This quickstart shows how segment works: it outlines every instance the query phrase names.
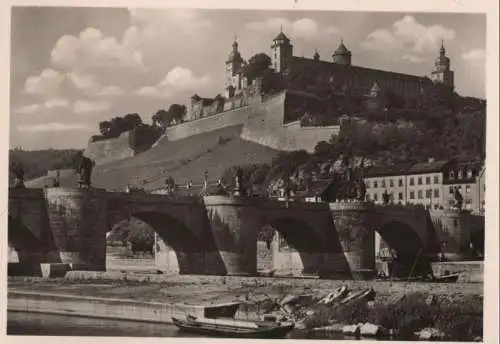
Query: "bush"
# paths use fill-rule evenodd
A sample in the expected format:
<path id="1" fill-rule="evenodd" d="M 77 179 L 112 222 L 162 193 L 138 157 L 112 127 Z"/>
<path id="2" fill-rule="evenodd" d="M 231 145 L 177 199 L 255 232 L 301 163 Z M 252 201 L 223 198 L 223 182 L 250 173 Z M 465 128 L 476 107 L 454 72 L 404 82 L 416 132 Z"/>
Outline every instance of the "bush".
<path id="1" fill-rule="evenodd" d="M 318 305 L 313 316 L 309 317 L 304 323 L 308 329 L 327 325 L 331 321 L 346 324 L 356 324 L 360 322 L 368 322 L 382 326 L 387 329 L 398 329 L 400 340 L 409 340 L 414 338 L 414 333 L 426 327 L 433 327 L 443 332 L 446 340 L 461 341 L 472 341 L 475 337 L 483 337 L 483 314 L 482 297 L 476 296 L 461 296 L 457 299 L 439 299 L 433 304 L 427 304 L 426 299 L 429 295 L 421 293 L 409 293 L 395 303 L 377 303 L 371 308 L 365 303 L 349 306 L 336 305 L 330 306 Z"/>

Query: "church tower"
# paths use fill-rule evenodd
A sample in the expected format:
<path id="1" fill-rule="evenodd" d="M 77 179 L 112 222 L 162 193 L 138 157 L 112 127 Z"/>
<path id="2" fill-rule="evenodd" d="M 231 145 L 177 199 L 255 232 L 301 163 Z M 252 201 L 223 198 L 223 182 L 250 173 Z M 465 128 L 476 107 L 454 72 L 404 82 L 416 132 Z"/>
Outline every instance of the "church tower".
<path id="1" fill-rule="evenodd" d="M 279 34 L 274 38 L 273 43 L 271 47 L 272 51 L 271 63 L 272 63 L 271 67 L 277 72 L 281 73 L 288 67 L 288 63 L 293 56 L 293 45 L 290 44 L 290 40 L 286 36 L 281 29 Z"/>
<path id="2" fill-rule="evenodd" d="M 233 88 L 233 89 L 238 87 L 235 84 L 235 79 L 234 77 L 239 70 L 241 69 L 243 62 L 241 55 L 238 50 L 238 44 L 235 37 L 232 47 L 233 48 L 226 62 L 226 89 Z"/>
<path id="3" fill-rule="evenodd" d="M 332 56 L 333 62 L 337 64 L 347 65 L 350 66 L 351 64 L 351 58 L 352 56 L 351 51 L 349 51 L 346 47 L 343 42 L 343 39 L 341 39 L 341 43 Z"/>
<path id="4" fill-rule="evenodd" d="M 454 73 L 450 67 L 450 58 L 446 56 L 446 52 L 443 42 L 440 49 L 438 58 L 435 60 L 434 69 L 431 74 L 431 79 L 436 83 L 440 83 L 454 87 Z"/>

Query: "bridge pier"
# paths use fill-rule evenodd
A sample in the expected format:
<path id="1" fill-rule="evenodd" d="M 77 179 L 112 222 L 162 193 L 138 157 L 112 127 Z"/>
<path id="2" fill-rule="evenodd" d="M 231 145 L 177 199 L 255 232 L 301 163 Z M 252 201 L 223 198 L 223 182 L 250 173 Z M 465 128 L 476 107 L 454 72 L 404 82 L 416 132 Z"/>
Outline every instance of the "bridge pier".
<path id="1" fill-rule="evenodd" d="M 376 273 L 375 264 L 375 231 L 372 227 L 373 219 L 371 215 L 372 205 L 368 203 L 355 201 L 353 202 L 342 202 L 330 203 L 330 210 L 332 213 L 334 224 L 338 234 L 340 243 L 349 267 L 351 275 L 354 279 L 369 279 L 374 277 Z"/>
<path id="2" fill-rule="evenodd" d="M 255 200 L 243 197 L 207 196 L 204 199 L 206 206 L 207 216 L 214 239 L 216 248 L 225 267 L 226 275 L 251 276 L 257 274 L 257 259 L 256 255 L 257 245 L 257 235 L 261 225 L 260 218 L 255 206 Z"/>
<path id="3" fill-rule="evenodd" d="M 90 189 L 46 188 L 45 193 L 48 209 L 49 227 L 52 232 L 54 243 L 59 253 L 61 263 L 71 264 L 73 269 L 78 270 L 105 271 L 106 267 L 106 241 L 105 236 L 107 227 L 106 204 L 106 195 L 101 190 Z"/>
<path id="4" fill-rule="evenodd" d="M 472 254 L 470 246 L 471 238 L 471 231 L 474 224 L 473 221 L 473 216 L 468 211 L 448 210 L 441 210 L 437 211 L 431 211 L 430 214 L 435 231 L 441 244 L 441 249 L 444 254 L 445 259 L 451 261 L 460 261 L 467 260 Z"/>

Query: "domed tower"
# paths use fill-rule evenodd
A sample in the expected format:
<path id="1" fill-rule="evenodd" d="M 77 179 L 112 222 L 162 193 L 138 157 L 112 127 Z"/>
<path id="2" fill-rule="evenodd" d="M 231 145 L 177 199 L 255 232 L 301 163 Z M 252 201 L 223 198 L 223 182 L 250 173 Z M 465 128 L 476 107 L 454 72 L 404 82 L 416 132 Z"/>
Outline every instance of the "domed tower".
<path id="1" fill-rule="evenodd" d="M 274 38 L 273 43 L 271 47 L 272 51 L 271 62 L 272 63 L 271 67 L 277 72 L 282 73 L 287 67 L 289 62 L 293 56 L 293 45 L 290 44 L 290 40 L 288 38 L 281 29 L 279 34 Z"/>
<path id="2" fill-rule="evenodd" d="M 443 41 L 441 47 L 439 51 L 439 55 L 435 61 L 434 68 L 431 74 L 431 79 L 436 83 L 442 83 L 454 87 L 454 73 L 450 67 L 450 58 L 446 56 L 446 52 Z"/>
<path id="3" fill-rule="evenodd" d="M 333 60 L 333 62 L 337 64 L 341 64 L 350 66 L 351 64 L 351 58 L 352 56 L 351 51 L 349 51 L 346 47 L 343 42 L 343 39 L 341 39 L 341 43 L 332 56 Z"/>
<path id="4" fill-rule="evenodd" d="M 238 49 L 238 44 L 235 37 L 232 47 L 233 48 L 227 59 L 226 64 L 226 89 L 232 86 L 233 88 L 237 87 L 234 84 L 234 77 L 239 70 L 240 70 L 243 63 L 243 59 Z"/>

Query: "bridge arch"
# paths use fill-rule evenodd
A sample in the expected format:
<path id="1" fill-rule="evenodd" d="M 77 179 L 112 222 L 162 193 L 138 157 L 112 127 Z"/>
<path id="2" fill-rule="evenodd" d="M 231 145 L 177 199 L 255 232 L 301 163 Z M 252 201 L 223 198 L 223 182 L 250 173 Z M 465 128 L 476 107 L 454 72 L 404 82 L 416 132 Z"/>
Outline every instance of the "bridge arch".
<path id="1" fill-rule="evenodd" d="M 388 221 L 380 225 L 376 230 L 382 239 L 381 249 L 380 253 L 387 252 L 381 255 L 387 257 L 388 253 L 393 263 L 390 267 L 390 271 L 391 275 L 399 277 L 420 276 L 426 276 L 432 272 L 430 263 L 425 256 L 425 246 L 417 232 L 410 226 L 400 221 Z"/>
<path id="2" fill-rule="evenodd" d="M 153 251 L 155 259 L 154 265 L 161 270 L 168 273 L 191 274 L 201 273 L 204 267 L 204 255 L 205 249 L 201 239 L 193 233 L 187 225 L 169 214 L 157 211 L 140 211 L 135 213 L 131 213 L 128 218 L 134 218 L 150 227 L 155 233 L 154 247 Z M 120 218 L 117 222 L 110 224 L 112 228 L 123 222 L 124 218 Z"/>
<path id="3" fill-rule="evenodd" d="M 284 217 L 265 221 L 264 227 L 269 231 L 273 232 L 270 243 L 270 249 L 272 257 L 271 269 L 278 275 L 316 275 L 321 274 L 323 267 L 324 242 L 318 233 L 309 225 L 304 221 L 290 217 Z M 263 245 L 258 245 L 261 249 Z"/>

